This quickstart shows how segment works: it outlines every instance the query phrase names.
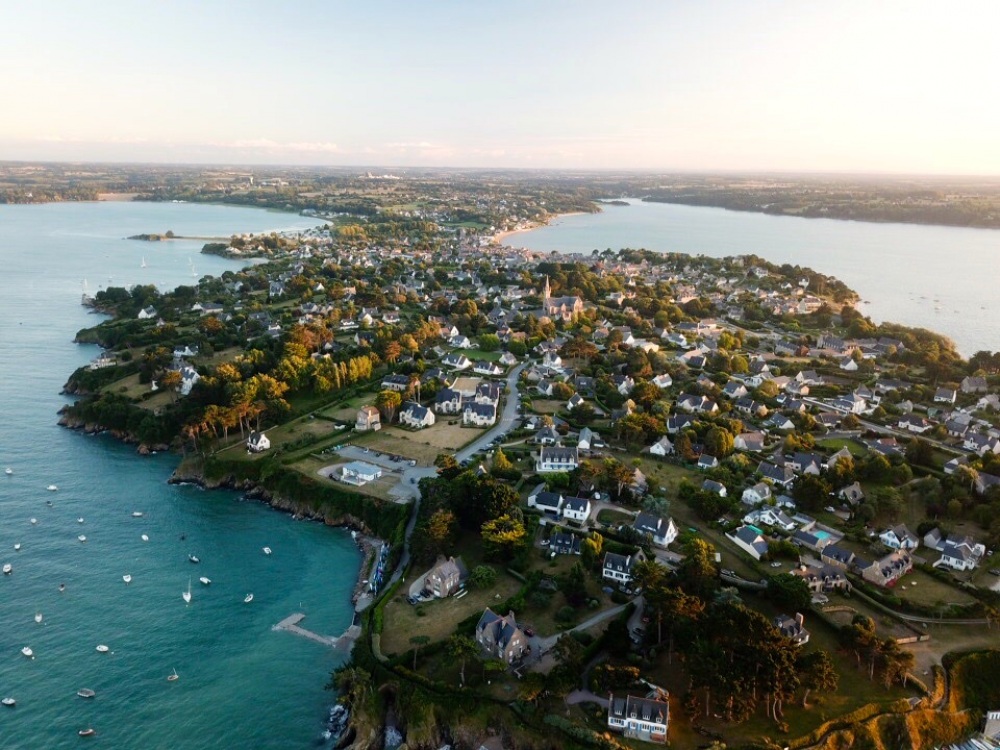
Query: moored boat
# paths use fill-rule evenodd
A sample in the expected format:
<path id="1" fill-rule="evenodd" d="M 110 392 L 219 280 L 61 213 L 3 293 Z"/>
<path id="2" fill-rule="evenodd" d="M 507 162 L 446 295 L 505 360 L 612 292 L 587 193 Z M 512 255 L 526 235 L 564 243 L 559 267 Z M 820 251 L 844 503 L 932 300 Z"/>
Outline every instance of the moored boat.
<path id="1" fill-rule="evenodd" d="M 96 651 L 100 652 L 101 653 L 106 653 L 110 650 L 108 646 L 103 644 L 100 644 L 96 646 Z"/>
<path id="2" fill-rule="evenodd" d="M 196 556 L 192 554 L 189 554 L 188 558 L 191 563 L 196 564 L 200 562 L 200 559 Z"/>
<path id="3" fill-rule="evenodd" d="M 270 547 L 266 546 L 262 548 L 263 553 L 266 555 L 271 555 L 272 551 Z"/>
<path id="4" fill-rule="evenodd" d="M 179 675 L 177 673 L 176 669 L 173 669 L 173 673 L 172 674 L 167 676 L 167 681 L 175 681 L 179 679 Z"/>
<path id="5" fill-rule="evenodd" d="M 77 695 L 82 698 L 91 699 L 89 698 L 94 698 L 96 694 L 94 690 L 87 688 L 83 688 L 77 691 Z"/>
<path id="6" fill-rule="evenodd" d="M 3 706 L 10 707 L 14 707 L 16 704 L 16 700 L 11 697 L 4 697 L 0 702 Z"/>
<path id="7" fill-rule="evenodd" d="M 78 536 L 78 541 L 80 541 L 82 543 L 87 541 L 87 540 L 86 536 L 81 534 L 81 535 Z"/>
<path id="8" fill-rule="evenodd" d="M 5 474 L 9 476 L 14 474 L 12 473 L 14 473 L 12 468 L 8 467 L 5 470 Z"/>
<path id="9" fill-rule="evenodd" d="M 182 592 L 182 597 L 185 602 L 189 604 L 192 598 L 191 589 L 191 580 L 189 577 L 189 582 L 188 587 L 186 591 Z"/>
<path id="10" fill-rule="evenodd" d="M 36 623 L 42 623 L 43 619 L 43 616 L 41 612 L 39 612 L 34 615 L 34 619 Z"/>
<path id="11" fill-rule="evenodd" d="M 92 728 L 88 728 L 79 730 L 78 735 L 82 737 L 87 737 L 96 735 L 96 731 Z"/>
<path id="12" fill-rule="evenodd" d="M 211 584 L 212 582 L 210 578 L 204 576 L 199 578 L 200 583 L 203 585 L 207 586 Z"/>
<path id="13" fill-rule="evenodd" d="M 21 649 L 21 653 L 25 656 L 32 659 L 35 657 L 33 651 L 30 647 L 26 646 Z"/>
<path id="14" fill-rule="evenodd" d="M 148 535 L 144 534 L 141 535 L 141 539 L 143 542 L 147 542 L 150 540 L 149 539 Z"/>
<path id="15" fill-rule="evenodd" d="M 2 571 L 4 575 L 10 575 L 12 572 L 12 565 L 9 563 L 5 563 L 2 568 Z"/>
<path id="16" fill-rule="evenodd" d="M 248 593 L 244 599 L 244 603 L 248 603 L 252 602 L 254 597 L 253 593 Z"/>
<path id="17" fill-rule="evenodd" d="M 131 581 L 133 577 L 129 574 L 125 574 L 121 577 L 127 586 Z"/>
<path id="18" fill-rule="evenodd" d="M 58 490 L 58 489 L 57 485 L 53 484 L 49 484 L 46 489 L 49 491 L 53 492 Z"/>

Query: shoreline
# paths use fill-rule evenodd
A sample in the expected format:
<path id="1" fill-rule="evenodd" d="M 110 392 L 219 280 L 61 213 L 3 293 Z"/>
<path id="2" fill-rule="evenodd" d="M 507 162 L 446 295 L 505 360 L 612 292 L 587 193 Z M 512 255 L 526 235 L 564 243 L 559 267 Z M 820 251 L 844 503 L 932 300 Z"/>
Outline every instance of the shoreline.
<path id="1" fill-rule="evenodd" d="M 579 215 L 586 215 L 588 212 L 578 211 L 550 215 L 544 222 L 533 222 L 533 226 L 524 227 L 517 229 L 506 230 L 493 234 L 492 243 L 502 245 L 507 238 L 514 235 L 530 232 L 543 227 L 551 225 L 552 222 L 560 218 Z"/>

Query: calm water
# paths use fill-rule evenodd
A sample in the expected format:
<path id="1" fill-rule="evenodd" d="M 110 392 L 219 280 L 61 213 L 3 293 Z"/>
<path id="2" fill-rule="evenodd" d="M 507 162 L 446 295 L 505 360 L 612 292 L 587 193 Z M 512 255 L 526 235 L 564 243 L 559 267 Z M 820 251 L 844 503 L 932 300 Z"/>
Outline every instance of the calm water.
<path id="1" fill-rule="evenodd" d="M 865 302 L 861 309 L 877 321 L 890 321 L 936 331 L 953 339 L 962 355 L 969 356 L 979 350 L 1000 350 L 1000 300 L 995 287 L 1000 274 L 1000 231 L 901 224 L 883 224 L 773 216 L 711 208 L 631 201 L 628 207 L 606 206 L 601 214 L 566 216 L 543 228 L 510 236 L 507 243 L 542 251 L 581 252 L 628 247 L 717 257 L 753 253 L 775 263 L 799 264 L 838 278 L 857 291 Z"/>
<path id="2" fill-rule="evenodd" d="M 14 565 L 13 576 L 0 576 L 0 696 L 15 696 L 18 707 L 0 709 L 0 748 L 53 748 L 79 746 L 77 730 L 91 725 L 99 734 L 90 741 L 107 748 L 289 748 L 313 746 L 332 696 L 322 688 L 339 659 L 330 649 L 288 633 L 270 631 L 272 625 L 293 612 L 306 612 L 305 628 L 337 636 L 351 623 L 350 595 L 360 558 L 347 532 L 299 521 L 229 493 L 166 485 L 177 457 L 162 455 L 145 458 L 107 438 L 81 435 L 56 427 L 56 412 L 66 399 L 58 394 L 70 371 L 96 356 L 97 348 L 70 343 L 77 330 L 99 321 L 79 304 L 82 279 L 89 279 L 92 294 L 112 277 L 115 284 L 152 283 L 167 287 L 191 282 L 191 265 L 200 276 L 238 267 L 225 259 L 197 255 L 202 242 L 141 243 L 120 238 L 142 232 L 212 235 L 312 226 L 312 221 L 296 216 L 241 208 L 171 204 L 106 204 L 0 206 L 0 416 L 0 467 L 13 467 L 13 476 L 0 475 L 0 562 Z M 186 607 L 180 595 L 192 580 L 193 602 Z M 84 686 L 97 692 L 89 702 L 75 696 Z M 25 645 L 34 649 L 33 661 L 19 653 Z M 213 579 L 210 588 L 198 584 L 199 575 Z M 187 562 L 189 552 L 202 558 L 198 566 Z M 173 683 L 165 679 L 175 668 L 181 678 Z M 97 644 L 108 644 L 111 653 L 96 653 Z"/>

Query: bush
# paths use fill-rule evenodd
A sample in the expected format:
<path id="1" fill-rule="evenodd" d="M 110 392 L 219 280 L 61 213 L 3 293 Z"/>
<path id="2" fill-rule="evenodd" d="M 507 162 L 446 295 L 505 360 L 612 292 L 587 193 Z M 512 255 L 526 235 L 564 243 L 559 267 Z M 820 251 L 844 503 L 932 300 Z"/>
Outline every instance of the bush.
<path id="1" fill-rule="evenodd" d="M 575 621 L 577 616 L 577 610 L 571 606 L 567 605 L 560 608 L 556 613 L 554 617 L 555 621 L 561 624 L 569 624 Z"/>

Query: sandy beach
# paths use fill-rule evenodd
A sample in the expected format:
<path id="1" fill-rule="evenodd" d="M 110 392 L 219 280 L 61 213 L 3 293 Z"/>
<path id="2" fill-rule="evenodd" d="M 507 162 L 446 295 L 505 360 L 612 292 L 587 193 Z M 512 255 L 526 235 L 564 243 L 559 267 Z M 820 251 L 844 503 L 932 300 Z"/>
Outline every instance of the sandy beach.
<path id="1" fill-rule="evenodd" d="M 580 215 L 585 212 L 569 212 L 554 215 L 544 222 L 535 222 L 530 226 L 496 233 L 493 237 L 494 244 L 503 244 L 508 237 L 533 230 L 550 224 L 554 221 L 563 217 Z"/>

